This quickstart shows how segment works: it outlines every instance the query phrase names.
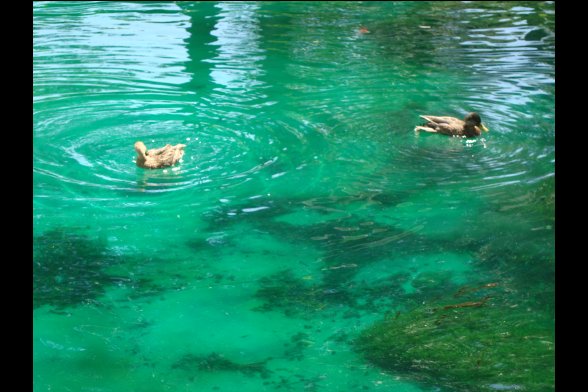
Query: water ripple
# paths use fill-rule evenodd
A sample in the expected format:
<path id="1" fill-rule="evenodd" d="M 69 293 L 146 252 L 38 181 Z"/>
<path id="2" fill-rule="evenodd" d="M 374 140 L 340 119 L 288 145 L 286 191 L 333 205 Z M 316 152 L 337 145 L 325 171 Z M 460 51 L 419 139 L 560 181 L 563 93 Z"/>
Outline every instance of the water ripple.
<path id="1" fill-rule="evenodd" d="M 553 174 L 554 149 L 542 146 L 554 138 L 554 38 L 552 18 L 538 16 L 552 12 L 550 4 L 538 4 L 543 13 L 530 12 L 524 7 L 506 7 L 493 3 L 464 6 L 451 3 L 376 3 L 368 6 L 382 9 L 362 21 L 360 5 L 334 6 L 324 2 L 301 7 L 285 4 L 277 12 L 272 4 L 218 2 L 204 7 L 189 3 L 109 3 L 107 11 L 100 2 L 60 3 L 35 3 L 33 23 L 34 183 L 57 181 L 71 185 L 60 197 L 75 200 L 88 189 L 107 193 L 96 196 L 108 199 L 128 194 L 218 190 L 220 199 L 248 182 L 269 187 L 294 180 L 305 184 L 299 188 L 327 189 L 347 195 L 418 189 L 435 184 L 483 193 L 534 182 Z M 477 141 L 438 138 L 431 135 L 415 135 L 412 129 L 423 113 L 463 116 L 470 110 L 479 111 L 492 132 Z M 184 161 L 172 169 L 149 171 L 135 168 L 132 144 L 141 139 L 150 147 L 179 143 L 187 144 Z M 39 187 L 34 197 L 42 198 L 54 190 L 52 186 Z M 415 14 L 423 19 L 422 25 L 414 25 Z"/>

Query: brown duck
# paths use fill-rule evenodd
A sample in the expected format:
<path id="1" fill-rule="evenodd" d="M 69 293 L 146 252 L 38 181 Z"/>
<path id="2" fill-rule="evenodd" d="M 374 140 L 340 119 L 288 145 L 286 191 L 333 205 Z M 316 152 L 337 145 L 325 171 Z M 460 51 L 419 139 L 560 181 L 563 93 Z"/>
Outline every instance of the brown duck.
<path id="1" fill-rule="evenodd" d="M 169 144 L 161 148 L 148 150 L 144 143 L 138 140 L 134 145 L 135 150 L 137 153 L 137 157 L 136 162 L 137 166 L 148 169 L 156 169 L 171 166 L 181 159 L 184 154 L 184 149 L 187 145 L 179 144 L 172 146 Z"/>
<path id="2" fill-rule="evenodd" d="M 472 112 L 465 116 L 464 121 L 453 117 L 441 116 L 419 115 L 428 122 L 423 126 L 418 126 L 413 130 L 418 131 L 422 130 L 428 132 L 439 133 L 452 136 L 476 137 L 481 135 L 482 131 L 488 132 L 488 130 L 482 123 L 479 114 Z"/>

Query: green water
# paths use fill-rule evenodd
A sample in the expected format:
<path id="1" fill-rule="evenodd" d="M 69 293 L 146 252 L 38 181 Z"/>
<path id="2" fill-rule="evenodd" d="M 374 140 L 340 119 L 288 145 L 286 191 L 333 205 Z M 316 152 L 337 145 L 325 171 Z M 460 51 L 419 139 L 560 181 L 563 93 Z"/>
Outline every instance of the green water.
<path id="1" fill-rule="evenodd" d="M 511 384 L 465 372 L 436 372 L 401 362 L 379 364 L 356 348 L 356 338 L 389 314 L 419 315 L 423 305 L 444 303 L 459 291 L 496 282 L 498 291 L 487 290 L 491 298 L 475 311 L 485 324 L 494 325 L 492 308 L 513 309 L 501 333 L 517 335 L 519 324 L 541 336 L 540 363 L 525 360 L 525 347 L 516 347 L 521 373 L 539 374 L 549 386 L 553 369 L 554 291 L 555 49 L 554 2 L 33 2 L 33 216 L 34 238 L 33 289 L 34 391 L 373 391 L 534 390 L 524 383 Z M 491 131 L 479 139 L 468 140 L 412 132 L 421 114 L 464 116 L 468 111 L 477 111 Z M 184 161 L 172 169 L 148 171 L 135 167 L 133 143 L 140 139 L 153 148 L 169 143 L 186 143 Z M 444 360 L 439 352 L 422 351 L 406 361 Z"/>

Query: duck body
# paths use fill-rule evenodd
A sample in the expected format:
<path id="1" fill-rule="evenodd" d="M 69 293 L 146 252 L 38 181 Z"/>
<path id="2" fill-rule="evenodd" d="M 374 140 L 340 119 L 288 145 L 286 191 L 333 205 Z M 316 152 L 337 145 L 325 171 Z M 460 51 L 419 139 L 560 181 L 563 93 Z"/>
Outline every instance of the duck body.
<path id="1" fill-rule="evenodd" d="M 454 117 L 442 116 L 421 115 L 419 116 L 427 121 L 425 125 L 415 127 L 415 131 L 420 131 L 422 130 L 427 132 L 440 133 L 445 135 L 463 137 L 476 137 L 482 135 L 482 130 L 487 132 L 489 130 L 482 124 L 480 116 L 476 113 L 470 113 L 462 120 Z"/>
<path id="2" fill-rule="evenodd" d="M 143 142 L 139 141 L 135 143 L 134 147 L 137 154 L 136 165 L 143 168 L 150 169 L 155 169 L 172 166 L 180 160 L 183 156 L 186 145 L 180 144 L 173 146 L 169 144 L 161 148 L 148 150 Z"/>

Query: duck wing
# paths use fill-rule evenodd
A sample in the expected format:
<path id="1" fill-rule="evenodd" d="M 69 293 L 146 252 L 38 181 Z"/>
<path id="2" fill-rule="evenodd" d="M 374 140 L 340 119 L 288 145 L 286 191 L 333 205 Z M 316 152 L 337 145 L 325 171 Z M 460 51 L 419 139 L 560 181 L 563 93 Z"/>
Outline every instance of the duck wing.
<path id="1" fill-rule="evenodd" d="M 462 120 L 460 120 L 454 117 L 444 116 L 419 115 L 421 116 L 420 117 L 430 122 L 432 122 L 438 124 L 453 124 Z"/>
<path id="2" fill-rule="evenodd" d="M 165 152 L 171 148 L 171 145 L 167 144 L 167 145 L 161 148 L 156 149 L 152 149 L 147 152 L 147 155 L 152 156 L 160 155 Z"/>
<path id="3" fill-rule="evenodd" d="M 445 123 L 441 124 L 436 124 L 436 128 L 437 132 L 442 134 L 459 136 L 459 135 L 463 134 L 463 127 L 459 126 L 459 124 L 451 123 Z"/>

